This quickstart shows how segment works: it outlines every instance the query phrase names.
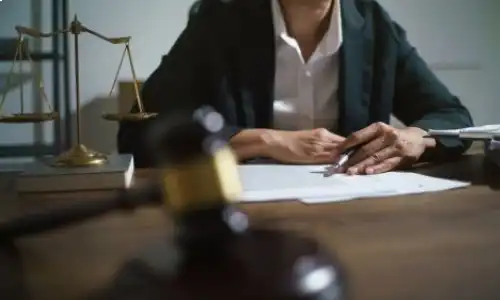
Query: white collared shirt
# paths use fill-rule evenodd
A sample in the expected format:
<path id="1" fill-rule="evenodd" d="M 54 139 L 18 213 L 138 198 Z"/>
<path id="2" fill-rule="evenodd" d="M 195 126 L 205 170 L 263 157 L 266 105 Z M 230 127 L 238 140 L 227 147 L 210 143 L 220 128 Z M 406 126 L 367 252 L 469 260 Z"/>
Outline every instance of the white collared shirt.
<path id="1" fill-rule="evenodd" d="M 321 128 L 336 129 L 338 118 L 338 90 L 339 64 L 338 53 L 342 43 L 342 34 L 340 0 L 334 0 L 334 7 L 329 28 L 315 51 L 307 62 L 304 61 L 301 51 L 296 40 L 288 35 L 281 8 L 277 0 L 272 0 L 272 10 L 276 41 L 276 63 L 274 93 L 274 129 L 295 130 Z"/>

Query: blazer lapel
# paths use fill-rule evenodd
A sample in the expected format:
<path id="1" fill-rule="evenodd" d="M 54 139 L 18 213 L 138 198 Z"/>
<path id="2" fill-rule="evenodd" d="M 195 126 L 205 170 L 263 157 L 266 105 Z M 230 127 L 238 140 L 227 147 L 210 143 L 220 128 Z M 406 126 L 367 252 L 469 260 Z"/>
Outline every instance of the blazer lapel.
<path id="1" fill-rule="evenodd" d="M 242 108 L 242 115 L 244 115 L 246 122 L 245 126 L 260 128 L 272 126 L 275 65 L 275 49 L 274 30 L 272 16 L 271 5 L 269 0 L 252 0 L 244 3 L 243 11 L 244 19 L 241 23 L 243 30 L 240 39 L 241 44 L 239 62 L 241 69 L 239 73 L 241 86 L 242 88 L 240 92 Z"/>
<path id="2" fill-rule="evenodd" d="M 339 133 L 343 135 L 347 135 L 368 125 L 371 82 L 372 65 L 370 48 L 372 43 L 370 38 L 366 36 L 366 32 L 365 27 L 366 21 L 360 13 L 358 8 L 354 0 L 342 0 L 342 8 L 343 44 L 341 52 L 340 71 L 340 89 L 339 98 L 340 104 Z"/>

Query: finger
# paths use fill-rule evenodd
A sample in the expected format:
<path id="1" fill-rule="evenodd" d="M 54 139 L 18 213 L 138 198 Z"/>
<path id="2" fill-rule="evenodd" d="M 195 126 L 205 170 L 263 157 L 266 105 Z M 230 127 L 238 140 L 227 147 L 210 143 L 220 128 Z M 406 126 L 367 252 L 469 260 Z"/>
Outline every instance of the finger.
<path id="1" fill-rule="evenodd" d="M 296 163 L 309 164 L 326 164 L 331 163 L 332 160 L 331 153 L 327 152 L 321 152 L 313 155 L 302 155 L 295 158 L 294 160 Z"/>
<path id="2" fill-rule="evenodd" d="M 322 152 L 320 153 L 316 153 L 312 158 L 313 162 L 316 163 L 322 163 L 327 164 L 332 162 L 333 158 L 331 152 Z"/>
<path id="3" fill-rule="evenodd" d="M 308 155 L 310 156 L 325 155 L 327 152 L 330 156 L 331 154 L 331 150 L 326 150 L 333 148 L 335 144 L 329 142 L 316 140 L 314 141 L 310 141 L 303 144 L 303 148 L 306 149 Z"/>
<path id="4" fill-rule="evenodd" d="M 366 169 L 366 174 L 370 175 L 373 174 L 378 174 L 383 173 L 394 170 L 400 166 L 403 159 L 402 157 L 397 156 L 385 160 L 378 164 L 371 166 Z"/>
<path id="5" fill-rule="evenodd" d="M 372 166 L 377 165 L 388 159 L 392 158 L 397 156 L 398 150 L 393 147 L 386 147 L 374 153 L 368 157 L 352 166 L 348 167 L 347 172 L 350 175 L 366 173 L 367 168 Z"/>
<path id="6" fill-rule="evenodd" d="M 339 146 L 341 142 L 329 141 L 323 140 L 325 141 L 315 141 L 311 143 L 314 147 L 327 151 L 331 151 Z"/>
<path id="7" fill-rule="evenodd" d="M 314 156 L 318 153 L 320 153 L 324 152 L 324 147 L 321 143 L 317 142 L 311 142 L 313 143 L 308 143 L 304 145 L 303 144 L 304 153 L 308 156 Z"/>
<path id="8" fill-rule="evenodd" d="M 365 160 L 370 158 L 377 159 L 378 152 L 387 147 L 389 147 L 394 142 L 385 135 L 382 135 L 368 143 L 362 147 L 357 150 L 354 154 L 348 161 L 346 165 L 348 167 L 356 165 Z"/>
<path id="9" fill-rule="evenodd" d="M 384 130 L 386 129 L 388 125 L 381 123 L 375 123 L 356 132 L 355 132 L 345 139 L 346 140 L 339 145 L 338 151 L 341 153 L 349 149 L 358 145 L 366 143 L 374 139 L 378 136 L 383 134 Z"/>
<path id="10" fill-rule="evenodd" d="M 346 139 L 346 138 L 335 134 L 330 132 L 324 136 L 325 141 L 329 142 L 330 143 L 340 143 L 345 141 Z"/>
<path id="11" fill-rule="evenodd" d="M 324 151 L 326 151 L 330 153 L 333 157 L 333 154 L 338 148 L 340 144 L 341 143 L 328 143 L 323 146 Z"/>
<path id="12" fill-rule="evenodd" d="M 328 130 L 324 128 L 320 128 L 315 130 L 315 139 L 320 141 L 334 143 L 339 143 L 344 141 L 345 139 L 344 137 L 337 135 Z"/>

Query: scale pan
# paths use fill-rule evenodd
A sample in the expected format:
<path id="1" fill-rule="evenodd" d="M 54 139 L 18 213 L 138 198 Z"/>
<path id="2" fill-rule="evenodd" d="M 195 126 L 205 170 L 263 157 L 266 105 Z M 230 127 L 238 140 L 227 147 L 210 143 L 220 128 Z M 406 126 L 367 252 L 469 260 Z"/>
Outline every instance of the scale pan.
<path id="1" fill-rule="evenodd" d="M 60 115 L 56 112 L 51 112 L 49 113 L 19 113 L 13 114 L 9 116 L 0 116 L 0 123 L 40 123 L 42 122 L 58 120 Z"/>

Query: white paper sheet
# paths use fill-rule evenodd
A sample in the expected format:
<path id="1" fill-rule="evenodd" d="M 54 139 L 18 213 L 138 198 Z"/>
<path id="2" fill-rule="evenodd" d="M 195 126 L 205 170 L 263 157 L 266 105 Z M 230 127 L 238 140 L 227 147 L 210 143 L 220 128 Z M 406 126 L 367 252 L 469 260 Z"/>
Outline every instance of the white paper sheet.
<path id="1" fill-rule="evenodd" d="M 339 174 L 328 177 L 322 176 L 326 166 L 316 166 L 268 165 L 242 165 L 240 169 L 240 175 L 243 185 L 244 191 L 239 200 L 247 202 L 272 201 L 294 199 L 301 199 L 306 203 L 319 203 L 350 200 L 360 198 L 401 195 L 440 191 L 468 186 L 470 183 L 436 178 L 413 173 L 401 172 L 392 172 L 375 175 L 366 175 L 350 176 Z"/>
<path id="2" fill-rule="evenodd" d="M 326 196 L 327 197 L 312 197 L 302 198 L 301 201 L 305 203 L 312 204 L 343 201 L 365 198 L 385 197 L 402 195 L 419 194 L 432 192 L 436 192 L 454 189 L 466 187 L 471 184 L 468 182 L 463 182 L 432 177 L 414 173 L 404 172 L 389 172 L 384 174 L 372 175 L 377 177 L 377 185 L 382 185 L 386 187 L 382 192 L 377 191 L 367 192 L 363 191 L 358 193 L 354 191 L 348 195 L 340 195 L 334 198 Z"/>

